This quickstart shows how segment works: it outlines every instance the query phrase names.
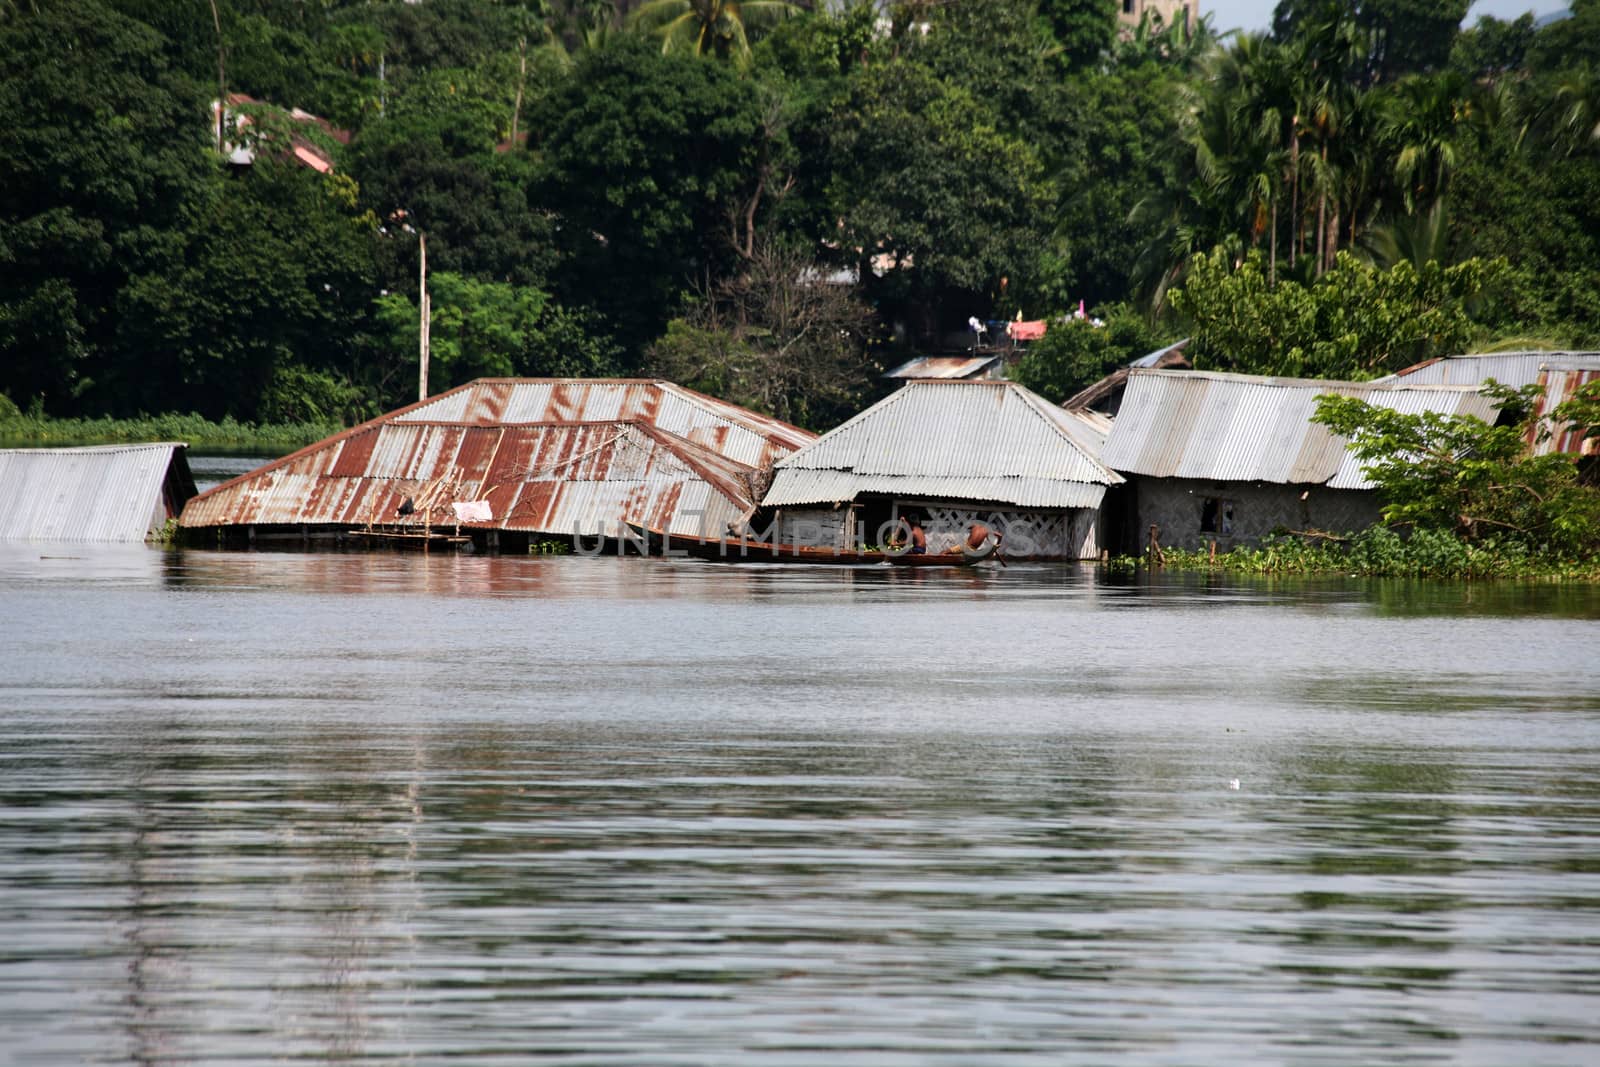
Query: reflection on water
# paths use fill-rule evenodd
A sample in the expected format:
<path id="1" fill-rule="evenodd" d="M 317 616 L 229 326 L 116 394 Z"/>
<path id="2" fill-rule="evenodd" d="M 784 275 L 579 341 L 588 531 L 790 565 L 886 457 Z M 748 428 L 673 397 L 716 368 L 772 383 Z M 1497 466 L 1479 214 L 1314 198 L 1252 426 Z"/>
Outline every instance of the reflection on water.
<path id="1" fill-rule="evenodd" d="M 1600 1056 L 1600 669 L 1593 657 L 1598 597 L 1588 589 L 1231 582 L 1193 577 L 1107 582 L 1088 569 L 1026 566 L 950 573 L 547 558 L 69 550 L 0 548 L 0 918 L 0 1058 L 19 1063 L 246 1063 L 280 1059 L 638 1064 L 1141 1064 L 1594 1063 Z"/>

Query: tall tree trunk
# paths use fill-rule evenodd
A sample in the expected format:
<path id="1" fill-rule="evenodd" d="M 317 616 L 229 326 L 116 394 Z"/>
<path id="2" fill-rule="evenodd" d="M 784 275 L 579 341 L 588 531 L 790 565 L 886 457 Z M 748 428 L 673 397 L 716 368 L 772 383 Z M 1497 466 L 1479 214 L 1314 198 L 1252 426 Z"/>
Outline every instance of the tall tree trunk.
<path id="1" fill-rule="evenodd" d="M 1271 232 L 1269 246 L 1269 288 L 1275 288 L 1278 235 L 1278 199 L 1275 191 L 1271 203 Z"/>
<path id="2" fill-rule="evenodd" d="M 1338 246 L 1338 239 L 1340 216 L 1340 207 L 1336 201 L 1329 216 L 1328 223 L 1328 232 L 1326 246 L 1326 256 L 1323 268 L 1324 272 L 1331 269 L 1334 263 Z"/>
<path id="3" fill-rule="evenodd" d="M 216 131 L 217 149 L 220 154 L 224 149 L 224 133 L 227 98 L 225 83 L 225 50 L 216 0 L 210 0 L 211 11 L 213 15 L 217 44 L 218 90 Z"/>
<path id="4" fill-rule="evenodd" d="M 1325 188 L 1320 188 L 1318 196 L 1317 231 L 1316 238 L 1316 248 L 1317 276 L 1322 275 L 1324 268 L 1326 219 L 1327 215 L 1327 193 Z M 1321 149 L 1321 158 L 1323 165 L 1323 182 L 1325 182 L 1327 148 L 1325 143 Z"/>
<path id="5" fill-rule="evenodd" d="M 1296 117 L 1294 130 L 1291 139 L 1291 221 L 1294 228 L 1291 237 L 1291 257 L 1298 260 L 1301 250 L 1301 228 L 1299 202 L 1299 179 L 1300 175 L 1299 152 L 1298 117 Z"/>
<path id="6" fill-rule="evenodd" d="M 527 40 L 525 36 L 519 39 L 519 79 L 515 99 L 510 130 L 510 144 L 513 152 L 516 148 L 517 144 L 520 109 L 523 98 L 526 78 L 526 62 Z"/>

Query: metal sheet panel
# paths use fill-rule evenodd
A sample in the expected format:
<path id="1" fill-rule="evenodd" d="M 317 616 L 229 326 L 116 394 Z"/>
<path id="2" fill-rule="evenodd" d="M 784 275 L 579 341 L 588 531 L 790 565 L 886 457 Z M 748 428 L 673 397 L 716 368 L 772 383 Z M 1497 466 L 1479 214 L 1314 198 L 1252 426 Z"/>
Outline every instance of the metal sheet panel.
<path id="1" fill-rule="evenodd" d="M 1549 366 L 1542 374 L 1540 382 L 1545 388 L 1544 394 L 1536 406 L 1536 412 L 1540 417 L 1535 429 L 1530 431 L 1530 442 L 1534 454 L 1568 453 L 1578 455 L 1593 455 L 1600 451 L 1600 440 L 1582 437 L 1582 433 L 1556 426 L 1546 414 L 1589 383 L 1600 380 L 1600 359 L 1592 366 Z"/>
<path id="2" fill-rule="evenodd" d="M 166 443 L 63 449 L 0 450 L 0 487 L 4 488 L 7 506 L 0 510 L 0 540 L 87 542 L 141 542 L 170 517 L 172 503 L 167 488 L 170 469 L 182 465 L 176 479 L 191 483 L 183 444 Z"/>
<path id="3" fill-rule="evenodd" d="M 774 465 L 774 483 L 763 502 L 772 505 L 848 500 L 860 493 L 909 493 L 1041 506 L 1080 507 L 1087 498 L 1099 502 L 1105 486 L 1122 480 L 1095 459 L 1093 436 L 1067 414 L 1017 384 L 1003 381 L 913 381 L 866 411 Z"/>
<path id="4" fill-rule="evenodd" d="M 1347 442 L 1311 420 L 1319 396 L 1327 394 L 1351 395 L 1403 412 L 1434 411 L 1445 415 L 1470 414 L 1493 420 L 1494 405 L 1471 386 L 1424 386 L 1289 379 L 1190 371 L 1137 370 L 1130 373 L 1126 393 L 1100 458 L 1115 470 L 1152 477 L 1177 477 L 1216 481 L 1257 481 L 1281 484 L 1325 484 L 1341 488 L 1369 488 L 1345 446 Z"/>
<path id="5" fill-rule="evenodd" d="M 984 372 L 1000 357 L 993 355 L 945 357 L 920 357 L 907 361 L 882 375 L 886 378 L 897 379 L 921 379 L 960 380 L 974 377 Z"/>
<path id="6" fill-rule="evenodd" d="M 324 447 L 338 462 L 320 464 L 306 451 L 213 489 L 190 502 L 181 519 L 186 528 L 234 525 L 357 526 L 369 523 L 455 525 L 449 503 L 487 499 L 494 519 L 476 526 L 562 535 L 617 535 L 626 520 L 682 528 L 693 516 L 710 515 L 721 529 L 753 507 L 754 469 L 704 446 L 644 423 L 616 422 L 456 425 L 428 421 L 367 426 L 332 439 Z M 396 511 L 404 498 L 412 497 L 419 511 L 403 520 Z M 551 403 L 575 402 L 579 397 L 560 398 L 551 391 L 544 398 Z"/>
<path id="7" fill-rule="evenodd" d="M 754 466 L 763 466 L 813 440 L 815 435 L 790 425 L 664 381 L 633 379 L 481 379 L 385 417 L 390 424 L 453 423 L 480 425 L 627 421 L 655 426 L 713 448 L 731 459 Z"/>
<path id="8" fill-rule="evenodd" d="M 1573 351 L 1520 351 L 1516 352 L 1473 354 L 1445 357 L 1431 360 L 1378 380 L 1386 384 L 1437 385 L 1480 385 L 1491 378 L 1503 385 L 1518 388 L 1538 382 L 1542 369 L 1547 365 L 1560 365 L 1578 368 L 1600 370 L 1600 353 Z"/>

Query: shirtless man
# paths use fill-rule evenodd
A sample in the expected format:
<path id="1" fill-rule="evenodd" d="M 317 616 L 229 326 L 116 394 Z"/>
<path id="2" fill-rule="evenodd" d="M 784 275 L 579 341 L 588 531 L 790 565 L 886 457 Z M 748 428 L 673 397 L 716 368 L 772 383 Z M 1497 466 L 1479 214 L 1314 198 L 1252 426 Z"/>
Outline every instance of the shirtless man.
<path id="1" fill-rule="evenodd" d="M 968 528 L 968 535 L 962 549 L 968 553 L 976 553 L 982 550 L 991 534 L 995 539 L 995 547 L 998 549 L 1002 536 L 994 533 L 982 523 L 972 521 Z"/>
<path id="2" fill-rule="evenodd" d="M 911 544 L 910 553 L 915 554 L 925 554 L 927 550 L 927 538 L 919 518 L 914 516 L 909 519 Z"/>

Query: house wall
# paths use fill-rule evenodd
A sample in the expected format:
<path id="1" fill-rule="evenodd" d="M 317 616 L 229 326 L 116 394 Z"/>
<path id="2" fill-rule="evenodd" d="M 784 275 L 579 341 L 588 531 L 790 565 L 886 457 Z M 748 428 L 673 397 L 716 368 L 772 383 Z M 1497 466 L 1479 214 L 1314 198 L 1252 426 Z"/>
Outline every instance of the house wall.
<path id="1" fill-rule="evenodd" d="M 980 522 L 1003 535 L 1006 554 L 1014 558 L 1093 559 L 1100 555 L 1099 511 L 1087 509 L 1021 509 L 950 501 L 894 500 L 890 524 L 902 515 L 915 514 L 921 518 L 930 553 L 953 551 L 965 539 L 971 522 Z M 858 544 L 881 545 L 888 528 L 880 531 L 875 523 L 861 518 L 861 508 L 785 508 L 776 516 L 773 537 L 781 543 L 854 549 Z"/>
<path id="2" fill-rule="evenodd" d="M 1146 546 L 1150 524 L 1159 527 L 1159 543 L 1165 547 L 1204 549 L 1214 540 L 1220 552 L 1240 545 L 1255 545 L 1277 528 L 1344 533 L 1366 528 L 1380 521 L 1380 503 L 1372 490 L 1335 490 L 1316 485 L 1286 485 L 1258 482 L 1216 482 L 1182 479 L 1159 479 L 1133 476 L 1135 507 L 1127 509 L 1137 516 L 1134 530 L 1124 531 L 1118 542 L 1121 546 Z"/>
<path id="3" fill-rule="evenodd" d="M 816 508 L 782 508 L 774 515 L 772 540 L 785 544 L 853 550 L 858 542 L 852 533 L 855 511 L 850 507 L 829 507 Z M 766 532 L 758 529 L 752 532 L 759 538 Z"/>
<path id="4" fill-rule="evenodd" d="M 1118 0 L 1118 19 L 1124 35 L 1131 36 L 1131 31 L 1137 27 L 1146 13 L 1160 16 L 1163 27 L 1169 27 L 1180 21 L 1185 22 L 1187 29 L 1192 33 L 1198 20 L 1200 0 Z"/>

